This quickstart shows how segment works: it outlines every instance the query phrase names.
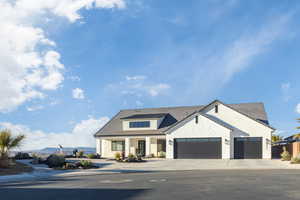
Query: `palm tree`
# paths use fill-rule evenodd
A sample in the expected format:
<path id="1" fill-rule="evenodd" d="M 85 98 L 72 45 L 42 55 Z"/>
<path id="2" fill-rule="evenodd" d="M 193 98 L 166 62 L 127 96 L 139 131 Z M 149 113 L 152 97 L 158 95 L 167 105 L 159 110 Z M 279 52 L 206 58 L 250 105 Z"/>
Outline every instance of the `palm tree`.
<path id="1" fill-rule="evenodd" d="M 21 145 L 21 141 L 25 138 L 25 135 L 12 136 L 12 134 L 10 130 L 2 130 L 4 131 L 0 131 L 0 159 L 7 159 L 9 154 L 9 151 Z"/>
<path id="2" fill-rule="evenodd" d="M 300 139 L 300 133 L 298 133 L 294 135 L 293 138 L 296 139 Z M 300 130 L 300 126 L 299 126 L 295 128 L 298 130 Z M 297 122 L 300 123 L 300 118 L 299 119 L 298 117 Z"/>

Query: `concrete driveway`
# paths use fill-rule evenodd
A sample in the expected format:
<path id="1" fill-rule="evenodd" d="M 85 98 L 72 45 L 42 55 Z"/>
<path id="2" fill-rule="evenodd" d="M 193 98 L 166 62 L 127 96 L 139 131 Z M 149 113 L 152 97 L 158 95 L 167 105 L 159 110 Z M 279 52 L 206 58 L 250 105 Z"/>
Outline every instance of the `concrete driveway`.
<path id="1" fill-rule="evenodd" d="M 165 159 L 148 159 L 147 162 L 139 163 L 121 163 L 111 160 L 100 159 L 98 160 L 91 160 L 100 166 L 100 170 L 110 170 L 147 171 L 158 171 L 181 170 L 198 170 L 217 169 L 221 170 L 232 169 L 300 169 L 300 165 L 292 165 L 288 163 L 290 162 L 285 162 L 278 160 L 248 159 L 250 160 L 231 160 L 209 159 L 177 159 L 173 160 Z"/>

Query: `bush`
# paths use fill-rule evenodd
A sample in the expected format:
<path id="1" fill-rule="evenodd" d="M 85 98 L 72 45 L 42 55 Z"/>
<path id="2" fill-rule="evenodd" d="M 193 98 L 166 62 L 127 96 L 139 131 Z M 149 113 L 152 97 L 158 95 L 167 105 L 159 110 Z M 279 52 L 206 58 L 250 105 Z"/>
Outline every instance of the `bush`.
<path id="1" fill-rule="evenodd" d="M 281 154 L 281 160 L 284 161 L 290 161 L 291 159 L 291 155 L 290 154 L 286 149 L 286 147 L 283 147 L 283 152 Z"/>
<path id="2" fill-rule="evenodd" d="M 300 154 L 299 154 L 295 157 L 291 158 L 291 164 L 300 164 Z"/>
<path id="3" fill-rule="evenodd" d="M 85 169 L 90 168 L 94 167 L 93 166 L 93 163 L 90 161 L 86 160 L 82 160 L 79 162 L 81 167 Z"/>
<path id="4" fill-rule="evenodd" d="M 120 161 L 121 159 L 121 154 L 118 152 L 116 152 L 115 155 L 115 160 Z"/>
<path id="5" fill-rule="evenodd" d="M 72 163 L 65 163 L 64 167 L 62 168 L 67 169 L 76 169 L 79 167 L 75 165 L 77 164 Z"/>
<path id="6" fill-rule="evenodd" d="M 32 158 L 28 153 L 18 152 L 15 156 L 14 158 L 17 160 L 30 159 Z"/>
<path id="7" fill-rule="evenodd" d="M 142 160 L 142 154 L 137 154 L 136 157 L 137 160 L 140 161 Z"/>
<path id="8" fill-rule="evenodd" d="M 125 161 L 128 162 L 133 162 L 137 161 L 137 157 L 134 155 L 130 153 Z"/>
<path id="9" fill-rule="evenodd" d="M 162 151 L 161 150 L 158 154 L 158 157 L 161 158 L 165 158 L 166 157 L 166 153 Z"/>
<path id="10" fill-rule="evenodd" d="M 63 155 L 53 154 L 51 155 L 47 158 L 46 163 L 50 168 L 63 167 L 65 163 L 65 159 Z"/>
<path id="11" fill-rule="evenodd" d="M 80 151 L 76 153 L 77 158 L 83 158 L 84 154 L 84 151 Z"/>
<path id="12" fill-rule="evenodd" d="M 100 157 L 100 155 L 98 154 L 89 153 L 91 154 L 87 154 L 87 158 L 92 159 L 99 159 Z"/>
<path id="13" fill-rule="evenodd" d="M 46 159 L 41 157 L 36 154 L 34 154 L 33 156 L 32 154 L 33 161 L 32 159 L 31 164 L 45 164 L 46 163 Z"/>

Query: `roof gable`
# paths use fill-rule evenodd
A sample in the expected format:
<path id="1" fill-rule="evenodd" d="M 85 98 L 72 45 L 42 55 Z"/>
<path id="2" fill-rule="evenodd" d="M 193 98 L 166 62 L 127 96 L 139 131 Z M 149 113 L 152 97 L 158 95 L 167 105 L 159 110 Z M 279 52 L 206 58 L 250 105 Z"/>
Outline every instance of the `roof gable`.
<path id="1" fill-rule="evenodd" d="M 213 106 L 216 104 L 221 104 L 236 112 L 245 116 L 273 130 L 275 130 L 275 128 L 271 127 L 269 124 L 263 103 L 256 103 L 256 105 L 252 104 L 254 103 L 238 104 L 226 104 L 218 100 L 216 100 L 205 106 L 199 111 L 203 111 L 206 109 L 211 106 Z"/>

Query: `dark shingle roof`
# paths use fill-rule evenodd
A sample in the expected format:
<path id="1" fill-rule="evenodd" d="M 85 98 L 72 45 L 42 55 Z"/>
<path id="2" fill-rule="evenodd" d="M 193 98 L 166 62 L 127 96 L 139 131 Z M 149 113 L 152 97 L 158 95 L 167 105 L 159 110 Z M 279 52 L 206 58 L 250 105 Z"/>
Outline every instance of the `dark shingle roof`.
<path id="1" fill-rule="evenodd" d="M 199 106 L 192 106 L 172 107 L 152 108 L 138 109 L 134 109 L 122 110 L 118 113 L 104 126 L 94 135 L 97 136 L 106 136 L 129 135 L 139 135 L 143 134 L 156 135 L 164 134 L 164 132 L 177 122 L 181 121 L 190 115 L 200 110 L 206 106 L 201 105 Z M 164 119 L 157 130 L 152 130 L 130 131 L 122 131 L 122 119 L 130 117 L 139 115 L 146 116 L 153 116 L 161 114 L 165 114 Z M 242 103 L 240 104 L 225 104 L 227 105 L 243 114 L 244 114 L 267 125 L 268 125 L 268 121 L 266 113 L 264 107 L 263 103 Z"/>
<path id="2" fill-rule="evenodd" d="M 132 115 L 125 117 L 119 119 L 156 119 L 164 117 L 169 113 L 155 113 L 153 114 L 138 114 Z"/>

